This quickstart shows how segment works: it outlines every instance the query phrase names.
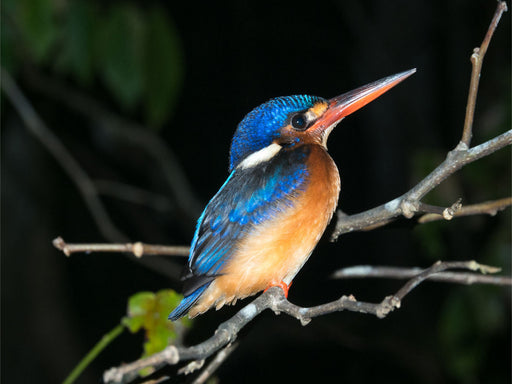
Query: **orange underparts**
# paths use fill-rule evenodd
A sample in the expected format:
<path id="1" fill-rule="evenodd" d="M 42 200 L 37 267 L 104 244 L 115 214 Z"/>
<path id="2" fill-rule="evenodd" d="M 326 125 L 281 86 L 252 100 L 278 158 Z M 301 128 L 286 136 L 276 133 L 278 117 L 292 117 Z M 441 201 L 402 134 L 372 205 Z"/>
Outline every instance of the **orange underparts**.
<path id="1" fill-rule="evenodd" d="M 293 282 L 289 282 L 291 283 L 288 285 L 282 281 L 279 282 L 270 282 L 266 289 L 265 287 L 264 293 L 265 292 L 272 287 L 277 286 L 275 287 L 280 287 L 283 291 L 285 298 L 287 298 L 289 289 L 291 286 Z"/>

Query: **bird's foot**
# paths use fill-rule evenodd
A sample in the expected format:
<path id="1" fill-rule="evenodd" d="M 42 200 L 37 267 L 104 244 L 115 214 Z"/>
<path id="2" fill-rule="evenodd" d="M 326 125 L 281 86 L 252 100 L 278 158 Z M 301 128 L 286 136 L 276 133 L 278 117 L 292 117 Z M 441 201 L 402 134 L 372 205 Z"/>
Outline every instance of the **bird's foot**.
<path id="1" fill-rule="evenodd" d="M 291 287 L 292 283 L 291 281 L 290 284 L 287 285 L 284 281 L 279 281 L 281 282 L 270 282 L 266 289 L 265 287 L 264 293 L 265 292 L 272 287 L 276 286 L 281 288 L 284 294 L 285 298 L 287 298 L 289 289 Z"/>

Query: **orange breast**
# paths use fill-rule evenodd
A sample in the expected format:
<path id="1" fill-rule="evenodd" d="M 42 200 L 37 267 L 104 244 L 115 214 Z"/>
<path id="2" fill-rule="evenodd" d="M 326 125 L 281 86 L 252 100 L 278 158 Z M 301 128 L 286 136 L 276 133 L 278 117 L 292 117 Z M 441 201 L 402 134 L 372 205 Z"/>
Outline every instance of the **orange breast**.
<path id="1" fill-rule="evenodd" d="M 308 160 L 309 180 L 306 190 L 295 200 L 295 204 L 279 217 L 252 230 L 250 235 L 238 245 L 237 251 L 222 270 L 222 275 L 216 278 L 202 296 L 200 300 L 188 314 L 191 318 L 215 305 L 217 309 L 228 303 L 234 303 L 239 298 L 243 298 L 265 289 L 270 283 L 283 281 L 288 285 L 306 261 L 321 237 L 332 216 L 337 204 L 340 187 L 339 173 L 335 164 L 324 148 L 318 145 L 312 145 Z"/>

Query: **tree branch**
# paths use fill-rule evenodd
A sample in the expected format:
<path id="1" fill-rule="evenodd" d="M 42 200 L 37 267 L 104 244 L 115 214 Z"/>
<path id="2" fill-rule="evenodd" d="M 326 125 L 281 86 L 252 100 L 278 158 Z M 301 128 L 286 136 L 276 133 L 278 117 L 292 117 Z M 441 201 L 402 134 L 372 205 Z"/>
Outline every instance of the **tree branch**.
<path id="1" fill-rule="evenodd" d="M 113 243 L 103 244 L 95 244 L 91 243 L 83 244 L 69 244 L 64 241 L 62 237 L 58 237 L 52 241 L 54 247 L 60 250 L 67 256 L 79 252 L 111 252 L 120 253 L 125 252 L 130 253 L 139 258 L 143 256 L 152 255 L 188 256 L 189 252 L 189 246 L 170 246 L 147 244 L 141 242 L 117 244 Z"/>
<path id="2" fill-rule="evenodd" d="M 379 303 L 370 303 L 358 301 L 352 296 L 344 296 L 332 302 L 308 308 L 298 306 L 288 301 L 281 290 L 275 287 L 263 293 L 225 322 L 219 325 L 214 335 L 200 344 L 189 347 L 169 346 L 161 352 L 144 359 L 110 369 L 104 373 L 104 381 L 108 383 L 126 383 L 136 378 L 140 369 L 150 366 L 157 369 L 167 364 L 173 365 L 187 361 L 193 361 L 195 365 L 187 367 L 187 371 L 196 366 L 198 361 L 204 360 L 223 348 L 229 349 L 229 345 L 235 341 L 240 330 L 266 309 L 270 309 L 277 314 L 283 312 L 298 319 L 305 326 L 315 317 L 345 310 L 370 314 L 382 319 L 400 305 L 407 294 L 427 279 L 446 281 L 468 284 L 477 283 L 488 283 L 502 285 L 511 285 L 510 277 L 499 277 L 481 276 L 474 273 L 446 273 L 447 270 L 462 269 L 487 273 L 496 273 L 498 269 L 481 265 L 473 261 L 468 262 L 439 262 L 425 270 L 409 270 L 407 277 L 403 271 L 394 274 L 409 279 L 395 294 L 386 297 Z M 465 121 L 461 140 L 455 148 L 447 154 L 447 159 L 408 192 L 388 203 L 359 214 L 348 216 L 341 213 L 337 214 L 338 222 L 333 236 L 334 240 L 342 233 L 373 228 L 388 223 L 402 215 L 408 219 L 421 212 L 432 212 L 451 218 L 463 211 L 457 203 L 445 209 L 421 203 L 421 199 L 440 184 L 444 180 L 463 167 L 512 143 L 512 129 L 493 139 L 470 149 L 474 110 L 482 61 L 495 28 L 507 5 L 501 2 L 481 47 L 472 54 L 473 69 Z M 166 247 L 145 245 L 141 243 L 129 244 L 67 244 L 61 239 L 56 239 L 58 248 L 67 254 L 80 251 L 89 251 L 130 252 L 140 257 L 145 254 L 169 254 L 174 252 Z M 224 359 L 219 357 L 218 364 L 215 358 L 211 365 L 220 364 Z M 485 208 L 488 212 L 497 207 Z M 380 273 L 393 273 L 380 270 Z"/>
<path id="3" fill-rule="evenodd" d="M 471 57 L 473 65 L 469 95 L 464 126 L 461 140 L 454 150 L 448 153 L 446 160 L 408 192 L 401 196 L 385 204 L 358 214 L 350 215 L 337 211 L 335 228 L 331 236 L 331 241 L 335 241 L 340 235 L 349 232 L 361 230 L 371 230 L 381 226 L 387 224 L 402 215 L 407 218 L 411 218 L 420 211 L 420 200 L 447 178 L 464 166 L 472 162 L 488 155 L 512 143 L 512 129 L 495 138 L 473 148 L 469 149 L 472 132 L 472 126 L 478 88 L 478 80 L 480 76 L 483 59 L 490 41 L 503 12 L 507 10 L 506 2 L 499 2 L 489 28 L 480 48 L 476 48 Z"/>
<path id="4" fill-rule="evenodd" d="M 464 166 L 496 151 L 508 145 L 512 144 L 512 129 L 482 144 L 467 150 L 454 149 L 448 153 L 446 160 L 408 192 L 401 196 L 385 204 L 358 214 L 350 215 L 337 212 L 336 216 L 337 220 L 334 232 L 330 238 L 333 242 L 342 234 L 354 231 L 377 227 L 386 224 L 402 215 L 407 218 L 411 218 L 419 211 L 420 205 L 420 199 L 451 175 Z"/>
<path id="5" fill-rule="evenodd" d="M 465 206 L 461 208 L 453 213 L 453 217 L 459 217 L 473 215 L 483 214 L 487 214 L 493 216 L 499 212 L 512 205 L 512 197 L 508 197 L 500 199 L 484 202 L 482 203 Z M 430 213 L 422 216 L 418 219 L 418 223 L 425 223 L 444 219 L 443 214 Z"/>
<path id="6" fill-rule="evenodd" d="M 219 351 L 216 355 L 208 365 L 194 381 L 193 384 L 202 384 L 208 380 L 208 379 L 216 370 L 229 356 L 237 347 L 239 343 L 235 343 L 229 344 L 223 349 Z"/>
<path id="7" fill-rule="evenodd" d="M 227 345 L 235 341 L 240 330 L 266 309 L 270 309 L 277 314 L 285 313 L 299 320 L 302 325 L 306 325 L 315 317 L 346 310 L 374 315 L 379 318 L 384 318 L 396 308 L 400 308 L 401 303 L 407 294 L 424 281 L 441 272 L 454 269 L 464 269 L 484 273 L 496 273 L 500 269 L 479 264 L 474 261 L 465 262 L 438 262 L 410 279 L 394 294 L 386 297 L 379 303 L 370 303 L 358 301 L 352 296 L 343 296 L 339 299 L 329 303 L 309 308 L 297 306 L 286 299 L 281 289 L 273 286 L 239 311 L 233 317 L 219 325 L 213 336 L 200 344 L 190 347 L 177 347 L 173 345 L 167 347 L 162 351 L 147 358 L 112 368 L 106 371 L 103 378 L 106 383 L 127 383 L 136 378 L 140 369 L 150 366 L 157 369 L 167 364 L 174 365 L 185 361 L 205 359 Z"/>
<path id="8" fill-rule="evenodd" d="M 104 244 L 92 243 L 76 244 L 78 243 L 66 243 L 60 236 L 53 240 L 54 247 L 58 249 L 68 256 L 74 253 L 82 252 L 86 253 L 97 252 L 127 252 L 139 257 L 150 255 L 171 256 L 188 256 L 190 248 L 189 246 L 172 246 L 149 244 L 139 242 L 133 243 L 123 243 L 119 244 L 111 243 Z M 418 223 L 425 223 L 438 220 L 451 220 L 451 218 L 479 214 L 487 214 L 493 216 L 499 211 L 504 209 L 512 204 L 512 197 L 466 206 L 461 208 L 459 200 L 449 208 L 438 207 L 422 204 L 420 206 L 419 212 L 436 212 L 426 214 L 418 219 Z M 373 227 L 362 228 L 364 230 L 371 230 L 383 225 L 387 224 L 387 222 L 376 223 Z M 410 274 L 405 274 L 404 277 L 410 277 Z M 368 277 L 378 277 L 378 276 L 369 275 Z M 381 277 L 393 277 L 384 275 Z M 362 275 L 356 277 L 365 277 Z"/>
<path id="9" fill-rule="evenodd" d="M 475 48 L 473 53 L 471 56 L 472 70 L 468 96 L 465 119 L 461 143 L 465 148 L 469 148 L 472 136 L 472 131 L 474 116 L 482 63 L 491 39 L 502 15 L 507 10 L 507 6 L 505 2 L 498 2 L 497 8 L 491 22 L 488 30 L 480 47 Z"/>
<path id="10" fill-rule="evenodd" d="M 332 278 L 337 279 L 372 278 L 408 279 L 424 271 L 423 269 L 419 268 L 389 267 L 385 266 L 360 265 L 339 269 L 332 274 Z M 492 276 L 466 272 L 441 272 L 429 277 L 429 280 L 443 282 L 471 285 L 472 284 L 487 284 L 503 286 L 512 285 L 512 278 L 508 276 Z"/>

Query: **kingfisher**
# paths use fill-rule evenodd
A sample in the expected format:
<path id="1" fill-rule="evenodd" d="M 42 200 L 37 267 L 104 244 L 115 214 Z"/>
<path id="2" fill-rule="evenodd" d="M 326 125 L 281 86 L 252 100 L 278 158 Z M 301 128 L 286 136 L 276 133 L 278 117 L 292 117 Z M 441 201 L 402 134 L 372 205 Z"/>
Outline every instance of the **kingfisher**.
<path id="1" fill-rule="evenodd" d="M 414 73 L 412 69 L 376 81 L 331 99 L 307 95 L 277 97 L 259 106 L 246 115 L 237 128 L 231 142 L 228 178 L 209 202 L 198 220 L 183 278 L 184 282 L 184 298 L 168 317 L 174 321 L 187 314 L 192 318 L 213 307 L 217 309 L 274 286 L 281 287 L 286 297 L 292 281 L 312 253 L 336 210 L 340 189 L 340 176 L 336 165 L 327 151 L 327 139 L 332 130 L 342 119 L 375 99 Z"/>

